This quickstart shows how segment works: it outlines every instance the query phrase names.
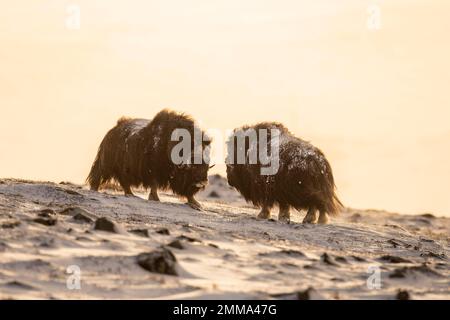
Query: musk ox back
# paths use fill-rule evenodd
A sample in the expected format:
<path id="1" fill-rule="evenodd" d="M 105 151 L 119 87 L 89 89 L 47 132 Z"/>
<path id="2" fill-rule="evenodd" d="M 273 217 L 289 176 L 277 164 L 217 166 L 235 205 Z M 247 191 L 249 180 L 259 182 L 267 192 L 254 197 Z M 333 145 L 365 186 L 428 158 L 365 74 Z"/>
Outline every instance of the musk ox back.
<path id="1" fill-rule="evenodd" d="M 162 110 L 152 120 L 120 118 L 116 126 L 107 133 L 100 145 L 97 156 L 92 167 L 87 180 L 92 190 L 98 190 L 103 184 L 112 180 L 117 181 L 123 189 L 126 195 L 132 195 L 131 187 L 142 187 L 151 189 L 149 200 L 159 201 L 157 189 L 171 189 L 175 194 L 186 197 L 189 205 L 197 209 L 201 207 L 193 196 L 207 185 L 208 164 L 202 156 L 200 164 L 191 162 L 177 164 L 172 161 L 172 149 L 179 143 L 171 139 L 174 130 L 183 129 L 190 133 L 192 150 L 194 150 L 195 130 L 199 131 L 203 139 L 203 132 L 195 124 L 193 119 L 186 115 L 166 110 Z M 202 154 L 209 146 L 209 141 L 200 140 Z M 193 157 L 193 152 L 190 156 L 186 153 L 185 157 Z"/>
<path id="2" fill-rule="evenodd" d="M 262 208 L 258 218 L 269 218 L 271 207 L 279 205 L 279 220 L 290 221 L 290 207 L 300 210 L 309 211 L 302 222 L 314 224 L 317 220 L 317 211 L 320 213 L 318 223 L 328 223 L 328 214 L 336 215 L 343 206 L 335 194 L 335 185 L 331 166 L 321 151 L 309 143 L 293 135 L 281 123 L 266 122 L 251 126 L 246 126 L 234 130 L 234 134 L 230 138 L 227 143 L 229 153 L 227 159 L 227 176 L 229 184 L 237 189 L 244 197 L 248 201 Z M 278 161 L 277 170 L 271 174 L 263 174 L 262 168 L 268 163 L 262 163 L 260 158 L 252 162 L 250 158 L 253 150 L 259 156 L 262 148 L 267 152 L 269 161 Z M 267 139 L 261 139 L 260 132 L 267 132 Z M 244 155 L 245 163 L 239 161 L 239 155 Z M 239 144 L 239 139 L 244 139 L 244 143 Z M 257 133 L 253 137 L 249 132 Z"/>

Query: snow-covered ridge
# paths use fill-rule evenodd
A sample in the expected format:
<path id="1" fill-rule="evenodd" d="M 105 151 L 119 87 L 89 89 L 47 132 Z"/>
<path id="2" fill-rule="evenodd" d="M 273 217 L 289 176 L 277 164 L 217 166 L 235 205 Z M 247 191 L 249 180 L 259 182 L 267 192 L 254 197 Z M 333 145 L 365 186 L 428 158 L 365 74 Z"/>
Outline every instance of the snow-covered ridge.
<path id="1" fill-rule="evenodd" d="M 352 299 L 392 299 L 406 296 L 417 299 L 450 299 L 449 265 L 450 219 L 427 214 L 416 216 L 395 214 L 381 211 L 348 209 L 329 225 L 301 225 L 304 213 L 294 213 L 291 224 L 256 219 L 257 209 L 245 203 L 239 195 L 227 185 L 226 180 L 219 176 L 212 176 L 208 188 L 198 196 L 205 208 L 204 212 L 195 211 L 170 194 L 162 194 L 160 203 L 147 201 L 141 198 L 129 198 L 112 191 L 97 193 L 78 185 L 14 180 L 0 180 L 0 298 L 71 298 L 75 299 L 110 298 L 150 299 L 157 298 L 229 298 L 286 299 L 297 298 Z M 162 248 L 169 250 L 174 255 L 176 276 L 150 272 L 142 262 L 143 253 L 159 252 Z M 78 265 L 81 271 L 81 290 L 68 290 L 67 285 L 67 266 Z M 381 289 L 369 288 L 367 282 L 374 269 L 380 271 Z M 99 218 L 106 218 L 108 223 L 99 224 Z"/>

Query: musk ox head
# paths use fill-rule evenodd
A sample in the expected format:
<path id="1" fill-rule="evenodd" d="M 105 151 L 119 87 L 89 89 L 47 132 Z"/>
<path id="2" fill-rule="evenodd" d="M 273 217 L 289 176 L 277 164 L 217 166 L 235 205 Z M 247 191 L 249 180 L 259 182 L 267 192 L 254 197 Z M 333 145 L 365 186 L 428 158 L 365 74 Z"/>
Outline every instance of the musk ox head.
<path id="1" fill-rule="evenodd" d="M 191 196 L 202 190 L 207 186 L 208 182 L 208 176 L 209 164 L 183 164 L 175 166 L 170 181 L 171 188 L 177 193 L 187 196 Z"/>
<path id="2" fill-rule="evenodd" d="M 184 163 L 178 164 L 174 164 L 170 176 L 170 184 L 171 188 L 175 193 L 189 197 L 204 189 L 208 183 L 208 171 L 212 166 L 209 165 L 210 144 L 211 140 L 207 137 L 207 141 L 202 141 L 199 147 L 195 148 L 192 140 L 192 147 L 195 151 L 188 157 L 189 161 L 184 161 Z"/>

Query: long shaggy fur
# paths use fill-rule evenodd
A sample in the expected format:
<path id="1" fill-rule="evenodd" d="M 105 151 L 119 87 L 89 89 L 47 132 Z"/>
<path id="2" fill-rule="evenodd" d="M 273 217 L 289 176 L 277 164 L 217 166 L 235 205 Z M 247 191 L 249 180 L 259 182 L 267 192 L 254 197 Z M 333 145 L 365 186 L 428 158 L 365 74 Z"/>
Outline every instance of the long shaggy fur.
<path id="1" fill-rule="evenodd" d="M 176 194 L 190 198 L 201 189 L 198 185 L 207 181 L 208 164 L 203 162 L 202 164 L 176 165 L 171 161 L 171 151 L 178 141 L 171 141 L 171 134 L 176 129 L 186 129 L 190 131 L 193 145 L 195 123 L 193 119 L 186 115 L 166 110 L 162 110 L 152 120 L 121 118 L 115 127 L 108 132 L 102 141 L 88 177 L 87 181 L 93 190 L 97 190 L 104 184 L 112 180 L 118 182 L 127 194 L 131 194 L 130 187 L 140 187 L 156 189 L 170 189 Z M 207 147 L 207 141 L 202 147 Z"/>
<path id="2" fill-rule="evenodd" d="M 292 207 L 298 210 L 316 210 L 336 216 L 341 209 L 342 205 L 335 193 L 335 185 L 331 166 L 321 151 L 309 143 L 293 135 L 280 123 L 266 122 L 251 126 L 245 126 L 234 131 L 252 129 L 259 133 L 258 129 L 267 129 L 269 134 L 268 145 L 270 151 L 270 129 L 280 129 L 279 170 L 275 175 L 260 175 L 261 164 L 258 159 L 258 164 L 249 164 L 248 159 L 245 164 L 236 164 L 237 145 L 236 138 L 232 138 L 228 141 L 229 147 L 234 148 L 235 159 L 227 159 L 235 162 L 227 164 L 227 176 L 229 184 L 237 189 L 244 197 L 248 201 L 259 207 L 270 208 L 277 204 L 282 208 Z M 250 147 L 248 140 L 245 145 L 245 155 Z M 258 136 L 258 148 L 261 143 Z"/>

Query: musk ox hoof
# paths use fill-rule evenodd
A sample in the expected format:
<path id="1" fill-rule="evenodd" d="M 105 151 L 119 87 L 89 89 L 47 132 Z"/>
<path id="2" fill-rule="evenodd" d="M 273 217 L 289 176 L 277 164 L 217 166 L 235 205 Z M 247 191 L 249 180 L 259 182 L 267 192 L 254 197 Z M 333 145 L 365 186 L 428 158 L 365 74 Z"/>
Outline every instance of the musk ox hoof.
<path id="1" fill-rule="evenodd" d="M 288 217 L 282 216 L 284 217 L 279 217 L 278 221 L 280 222 L 287 223 L 289 224 L 290 222 L 290 218 Z"/>
<path id="2" fill-rule="evenodd" d="M 137 196 L 133 194 L 125 194 L 125 197 L 130 198 L 137 198 Z"/>
<path id="3" fill-rule="evenodd" d="M 155 201 L 160 202 L 159 196 L 156 194 L 154 194 L 150 193 L 148 197 L 148 200 L 151 201 Z"/>
<path id="4" fill-rule="evenodd" d="M 306 217 L 304 218 L 302 223 L 307 224 L 315 224 L 318 222 L 314 220 L 312 220 L 309 218 Z"/>
<path id="5" fill-rule="evenodd" d="M 199 204 L 201 203 L 195 202 L 197 203 L 189 202 L 185 203 L 193 209 L 199 211 L 203 211 L 203 209 L 201 205 Z"/>
<path id="6" fill-rule="evenodd" d="M 315 208 L 310 208 L 307 213 L 307 214 L 303 220 L 303 223 L 306 223 L 313 224 L 317 222 L 317 210 L 316 212 Z"/>
<path id="7" fill-rule="evenodd" d="M 329 219 L 328 214 L 324 213 L 325 214 L 320 214 L 318 221 L 319 224 L 325 224 L 329 223 Z"/>
<path id="8" fill-rule="evenodd" d="M 258 219 L 269 219 L 270 217 L 270 211 L 268 211 L 262 210 L 257 216 Z"/>
<path id="9" fill-rule="evenodd" d="M 308 224 L 313 224 L 317 223 L 317 218 L 316 216 L 306 215 L 304 219 L 303 218 L 303 223 Z"/>

